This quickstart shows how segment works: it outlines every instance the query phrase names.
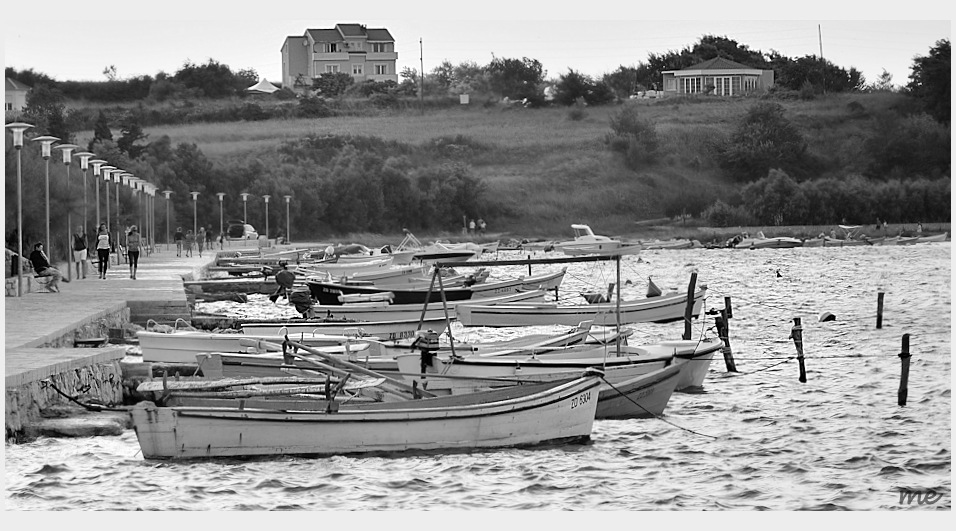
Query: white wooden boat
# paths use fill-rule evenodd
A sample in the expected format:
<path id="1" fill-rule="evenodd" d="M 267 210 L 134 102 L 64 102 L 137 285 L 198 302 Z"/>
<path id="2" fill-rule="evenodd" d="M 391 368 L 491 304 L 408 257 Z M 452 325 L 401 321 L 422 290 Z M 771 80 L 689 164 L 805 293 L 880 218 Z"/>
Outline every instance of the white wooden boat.
<path id="1" fill-rule="evenodd" d="M 392 266 L 392 257 L 388 255 L 383 256 L 373 257 L 367 260 L 338 262 L 325 262 L 301 263 L 295 267 L 294 272 L 298 275 L 306 277 L 333 278 L 337 278 L 350 275 L 361 272 L 369 272 L 386 270 Z"/>
<path id="2" fill-rule="evenodd" d="M 601 377 L 592 374 L 568 381 L 513 387 L 481 393 L 398 402 L 343 405 L 333 412 L 197 407 L 160 407 L 143 401 L 129 412 L 145 459 L 170 459 L 281 455 L 327 455 L 435 450 L 470 450 L 531 445 L 562 441 L 581 441 L 590 438 L 598 402 Z"/>
<path id="3" fill-rule="evenodd" d="M 196 354 L 202 352 L 229 352 L 236 353 L 265 352 L 274 350 L 264 345 L 265 342 L 282 343 L 282 336 L 278 335 L 239 333 L 216 333 L 201 331 L 176 331 L 168 333 L 143 330 L 136 332 L 144 362 L 154 362 L 196 364 Z M 310 347 L 320 349 L 324 352 L 333 353 L 345 351 L 344 342 L 353 341 L 352 350 L 362 350 L 368 348 L 368 344 L 360 345 L 354 344 L 355 338 L 343 335 L 310 334 L 297 334 L 293 339 L 300 341 Z M 256 346 L 240 343 L 261 340 L 263 345 Z"/>
<path id="4" fill-rule="evenodd" d="M 735 247 L 738 249 L 789 248 L 800 247 L 804 246 L 803 240 L 790 237 L 783 237 L 761 238 L 747 238 L 740 241 Z"/>
<path id="5" fill-rule="evenodd" d="M 567 268 L 565 267 L 559 271 L 519 277 L 515 279 L 501 281 L 480 283 L 471 285 L 473 293 L 471 300 L 480 302 L 492 297 L 524 291 L 543 289 L 554 289 L 559 287 L 565 276 Z"/>
<path id="6" fill-rule="evenodd" d="M 347 303 L 339 305 L 313 305 L 312 309 L 318 317 L 343 318 L 365 321 L 401 320 L 417 319 L 421 316 L 424 304 L 392 304 L 387 300 L 380 301 Z M 479 300 L 483 304 L 495 304 L 511 302 L 524 302 L 543 301 L 547 293 L 541 289 L 531 291 L 519 291 L 494 297 L 485 297 Z M 425 314 L 427 319 L 444 318 L 445 310 L 440 301 L 428 304 Z M 472 304 L 473 299 L 461 301 L 447 301 L 447 307 L 450 319 L 456 318 L 456 309 L 459 305 Z"/>
<path id="7" fill-rule="evenodd" d="M 621 380 L 614 377 L 615 383 L 609 383 L 613 379 L 606 377 L 600 389 L 596 419 L 603 419 L 648 418 L 660 416 L 664 411 L 679 382 L 682 369 L 680 365 L 675 364 L 652 372 Z"/>
<path id="8" fill-rule="evenodd" d="M 940 234 L 929 236 L 919 236 L 917 242 L 918 243 L 938 242 L 942 242 L 947 241 L 948 231 Z"/>
<path id="9" fill-rule="evenodd" d="M 641 242 L 641 244 L 645 250 L 657 250 L 680 249 L 698 248 L 703 246 L 698 240 L 680 239 L 674 239 L 672 240 L 661 240 Z"/>
<path id="10" fill-rule="evenodd" d="M 240 324 L 243 333 L 250 335 L 280 336 L 286 334 L 306 335 L 313 334 L 343 335 L 358 337 L 372 336 L 385 340 L 394 340 L 414 337 L 415 332 L 419 330 L 419 318 L 382 321 L 355 321 L 331 322 L 319 320 L 292 319 L 284 321 L 247 323 Z M 421 323 L 421 330 L 432 330 L 440 334 L 446 330 L 448 324 L 443 315 L 441 318 L 426 318 Z"/>
<path id="11" fill-rule="evenodd" d="M 617 314 L 618 306 L 617 302 L 575 305 L 509 303 L 493 305 L 470 304 L 458 307 L 456 311 L 458 320 L 465 326 L 489 326 L 494 327 L 561 324 L 571 326 L 585 320 L 592 320 L 595 325 L 611 326 L 617 323 L 626 324 L 645 322 L 669 322 L 683 319 L 687 303 L 687 294 L 675 293 L 666 295 L 631 301 L 621 301 L 619 319 Z M 695 291 L 692 316 L 699 316 L 708 287 L 702 286 Z"/>
<path id="12" fill-rule="evenodd" d="M 220 352 L 204 352 L 196 354 L 194 361 L 202 370 L 203 377 L 212 379 L 237 378 L 272 377 L 291 374 L 308 375 L 317 375 L 315 366 L 297 359 L 285 359 L 281 352 L 273 352 L 257 354 Z M 398 368 L 395 360 L 381 355 L 383 350 L 374 348 L 359 348 L 335 354 L 345 360 L 356 363 L 365 368 L 384 375 L 397 372 Z M 361 347 L 361 343 L 352 345 Z"/>

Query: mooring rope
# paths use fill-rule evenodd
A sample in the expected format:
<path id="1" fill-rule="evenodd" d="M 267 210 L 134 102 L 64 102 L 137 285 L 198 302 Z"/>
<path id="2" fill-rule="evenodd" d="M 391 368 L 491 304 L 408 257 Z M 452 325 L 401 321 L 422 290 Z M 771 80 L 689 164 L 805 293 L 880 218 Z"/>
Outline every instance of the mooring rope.
<path id="1" fill-rule="evenodd" d="M 682 430 L 701 436 L 717 439 L 717 437 L 692 430 L 678 425 L 665 419 L 662 417 L 648 410 L 643 406 L 629 397 L 618 389 L 612 384 L 606 380 L 604 376 L 601 376 L 601 380 L 623 397 L 640 408 L 653 417 L 659 420 Z"/>
<path id="2" fill-rule="evenodd" d="M 88 410 L 96 412 L 105 411 L 128 412 L 129 408 L 128 407 L 114 408 L 92 404 L 85 404 L 81 402 L 74 397 L 68 395 L 62 391 L 49 379 L 40 380 L 41 387 L 49 387 L 62 396 Z"/>

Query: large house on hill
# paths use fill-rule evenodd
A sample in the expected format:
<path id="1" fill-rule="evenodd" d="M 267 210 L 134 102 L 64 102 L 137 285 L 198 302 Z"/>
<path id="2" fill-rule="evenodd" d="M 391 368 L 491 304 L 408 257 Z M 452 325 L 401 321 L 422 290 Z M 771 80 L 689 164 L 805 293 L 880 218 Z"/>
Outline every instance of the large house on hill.
<path id="1" fill-rule="evenodd" d="M 348 73 L 356 82 L 398 80 L 396 69 L 397 56 L 394 39 L 386 28 L 369 28 L 360 24 L 338 24 L 332 29 L 309 29 L 301 36 L 288 36 L 281 47 L 282 63 L 282 86 L 295 89 L 312 86 L 312 80 L 324 73 Z"/>
<path id="2" fill-rule="evenodd" d="M 712 94 L 720 96 L 731 96 L 766 90 L 774 84 L 774 70 L 764 70 L 753 68 L 721 57 L 717 57 L 681 70 L 663 71 L 663 91 L 665 95 L 674 94 Z"/>

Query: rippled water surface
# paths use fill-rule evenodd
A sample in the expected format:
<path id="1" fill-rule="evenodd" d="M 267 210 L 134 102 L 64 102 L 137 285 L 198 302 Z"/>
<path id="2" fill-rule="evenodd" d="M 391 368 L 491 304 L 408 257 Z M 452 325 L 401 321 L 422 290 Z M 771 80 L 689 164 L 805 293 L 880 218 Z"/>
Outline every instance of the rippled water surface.
<path id="1" fill-rule="evenodd" d="M 558 510 L 883 509 L 951 509 L 951 243 L 910 246 L 760 250 L 690 250 L 646 251 L 621 262 L 625 298 L 643 297 L 648 275 L 661 287 L 686 289 L 691 271 L 699 271 L 698 283 L 710 286 L 706 308 L 723 308 L 725 295 L 732 298 L 731 340 L 739 374 L 728 373 L 720 356 L 713 363 L 702 393 L 673 395 L 663 419 L 596 421 L 590 444 L 468 453 L 377 457 L 287 458 L 178 463 L 143 460 L 133 431 L 118 436 L 77 439 L 41 439 L 24 445 L 5 445 L 7 510 L 409 510 L 434 509 Z M 617 277 L 613 263 L 570 264 L 560 295 L 573 301 L 581 290 L 602 290 Z M 461 339 L 499 338 L 563 328 L 499 329 L 463 328 L 456 324 L 451 331 Z M 907 406 L 898 407 L 901 337 L 909 333 L 912 358 Z M 680 336 L 683 323 L 637 326 L 631 344 Z M 788 337 L 794 316 L 803 318 L 807 382 L 799 383 L 794 344 Z M 929 490 L 943 496 L 932 505 L 900 504 L 900 489 Z M 272 315 L 289 311 L 256 299 L 244 311 Z M 883 329 L 876 329 L 877 292 L 885 292 Z M 495 268 L 493 278 L 527 273 L 527 267 Z M 713 319 L 695 323 L 694 335 L 712 334 Z M 821 312 L 833 312 L 837 321 L 817 322 Z M 523 253 L 500 253 L 501 258 L 525 257 Z M 535 266 L 535 273 L 559 266 Z"/>

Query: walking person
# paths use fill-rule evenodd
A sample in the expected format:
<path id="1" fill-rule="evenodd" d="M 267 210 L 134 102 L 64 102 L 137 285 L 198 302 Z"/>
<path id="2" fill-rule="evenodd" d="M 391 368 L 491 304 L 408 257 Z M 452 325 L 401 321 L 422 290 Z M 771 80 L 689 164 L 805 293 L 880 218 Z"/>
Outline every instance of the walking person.
<path id="1" fill-rule="evenodd" d="M 73 236 L 73 253 L 76 264 L 77 278 L 85 279 L 87 275 L 88 265 L 88 251 L 87 240 L 84 227 L 80 226 L 77 231 Z"/>
<path id="2" fill-rule="evenodd" d="M 43 249 L 43 244 L 39 242 L 34 245 L 34 249 L 29 258 L 31 262 L 36 275 L 40 277 L 52 277 L 47 285 L 47 289 L 52 292 L 59 292 L 58 286 L 59 280 L 68 283 L 70 280 L 62 278 L 62 273 L 51 265 Z"/>
<path id="3" fill-rule="evenodd" d="M 216 237 L 215 233 L 211 230 L 207 231 L 206 241 L 207 249 L 210 250 L 214 250 L 214 245 Z"/>
<path id="4" fill-rule="evenodd" d="M 191 230 L 187 230 L 184 241 L 185 249 L 187 258 L 192 256 L 192 249 L 195 242 L 195 236 Z"/>
<path id="5" fill-rule="evenodd" d="M 486 222 L 481 218 L 479 218 L 477 222 L 478 229 L 480 235 L 484 236 L 486 227 Z"/>
<path id="6" fill-rule="evenodd" d="M 474 219 L 470 219 L 468 227 L 470 236 L 475 234 L 475 232 L 476 224 Z"/>
<path id="7" fill-rule="evenodd" d="M 204 227 L 200 227 L 197 236 L 196 234 L 196 239 L 198 246 L 198 254 L 201 259 L 202 256 L 202 251 L 206 244 L 206 231 Z"/>
<path id="8" fill-rule="evenodd" d="M 136 279 L 136 271 L 138 267 L 138 259 L 140 254 L 141 236 L 136 225 L 132 225 L 129 232 L 127 234 L 126 240 L 127 254 L 130 271 L 130 278 L 134 280 Z"/>
<path id="9" fill-rule="evenodd" d="M 99 278 L 105 280 L 109 265 L 110 255 L 109 257 L 112 244 L 110 235 L 105 224 L 101 224 L 96 239 L 96 247 L 98 262 Z"/>
<path id="10" fill-rule="evenodd" d="M 182 227 L 177 227 L 176 231 L 174 235 L 174 242 L 176 243 L 177 253 L 177 257 L 181 257 L 182 254 L 184 241 L 185 237 L 182 231 Z"/>

